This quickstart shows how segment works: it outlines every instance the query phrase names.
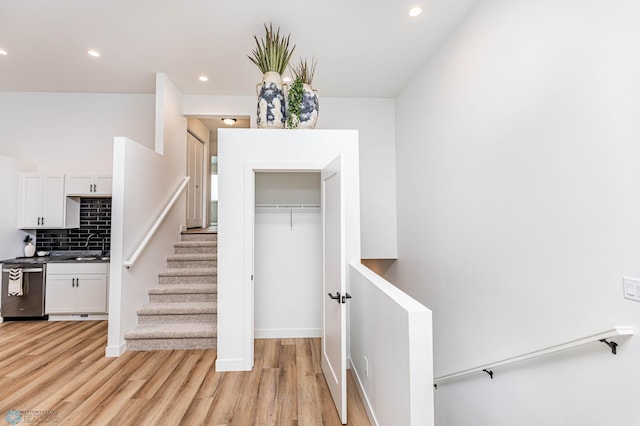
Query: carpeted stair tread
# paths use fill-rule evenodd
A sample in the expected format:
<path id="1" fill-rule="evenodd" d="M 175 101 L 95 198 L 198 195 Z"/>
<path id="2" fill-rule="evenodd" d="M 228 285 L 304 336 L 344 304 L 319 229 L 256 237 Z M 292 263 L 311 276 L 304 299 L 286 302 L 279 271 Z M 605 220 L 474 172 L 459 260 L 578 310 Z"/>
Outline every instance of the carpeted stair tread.
<path id="1" fill-rule="evenodd" d="M 211 233 L 183 233 L 181 236 L 181 241 L 217 241 L 217 234 Z"/>
<path id="2" fill-rule="evenodd" d="M 137 315 L 182 315 L 205 314 L 213 314 L 217 313 L 217 302 L 156 302 L 156 303 L 147 303 L 137 310 Z"/>
<path id="3" fill-rule="evenodd" d="M 150 288 L 148 291 L 149 294 L 188 294 L 209 293 L 213 294 L 217 293 L 217 284 L 163 284 Z"/>
<path id="4" fill-rule="evenodd" d="M 183 253 L 181 254 L 175 254 L 167 256 L 167 261 L 177 261 L 196 260 L 200 261 L 215 260 L 217 259 L 217 253 Z"/>
<path id="5" fill-rule="evenodd" d="M 136 339 L 163 339 L 204 338 L 213 338 L 217 336 L 217 327 L 216 323 L 171 323 L 169 324 L 140 324 L 135 328 L 125 333 L 125 339 L 131 340 Z"/>
<path id="6" fill-rule="evenodd" d="M 174 243 L 174 247 L 193 247 L 191 248 L 200 247 L 217 247 L 217 241 L 201 241 L 195 240 L 197 241 L 184 241 L 176 242 Z"/>
<path id="7" fill-rule="evenodd" d="M 187 268 L 168 268 L 164 270 L 159 271 L 158 274 L 159 277 L 168 276 L 196 276 L 217 275 L 217 267 L 207 268 Z"/>

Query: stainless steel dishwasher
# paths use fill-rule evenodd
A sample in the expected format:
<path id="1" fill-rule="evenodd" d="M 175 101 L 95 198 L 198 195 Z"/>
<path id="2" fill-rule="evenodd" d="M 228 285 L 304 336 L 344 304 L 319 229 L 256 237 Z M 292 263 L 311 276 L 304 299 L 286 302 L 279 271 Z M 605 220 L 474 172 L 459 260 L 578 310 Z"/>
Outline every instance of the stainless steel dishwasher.
<path id="1" fill-rule="evenodd" d="M 36 264 L 4 263 L 2 266 L 2 287 L 0 311 L 3 318 L 8 320 L 15 319 L 46 319 L 44 308 L 45 300 L 45 287 L 46 263 Z M 13 285 L 10 289 L 10 273 L 13 279 Z M 20 290 L 21 295 L 16 294 L 16 289 Z"/>

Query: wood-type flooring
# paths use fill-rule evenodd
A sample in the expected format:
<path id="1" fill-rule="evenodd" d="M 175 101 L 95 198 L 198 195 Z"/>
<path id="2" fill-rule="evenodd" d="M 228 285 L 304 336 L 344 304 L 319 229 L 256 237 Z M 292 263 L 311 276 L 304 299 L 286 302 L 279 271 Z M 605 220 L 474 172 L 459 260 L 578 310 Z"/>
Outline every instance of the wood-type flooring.
<path id="1" fill-rule="evenodd" d="M 339 420 L 320 366 L 320 339 L 259 339 L 255 341 L 255 366 L 251 372 L 214 372 L 215 350 L 184 350 L 145 352 L 127 352 L 118 358 L 105 358 L 107 321 L 41 322 L 8 322 L 0 324 L 0 422 L 20 415 L 21 424 L 27 423 L 77 425 L 294 425 L 340 425 Z M 349 426 L 370 425 L 352 377 L 348 373 L 348 404 Z"/>

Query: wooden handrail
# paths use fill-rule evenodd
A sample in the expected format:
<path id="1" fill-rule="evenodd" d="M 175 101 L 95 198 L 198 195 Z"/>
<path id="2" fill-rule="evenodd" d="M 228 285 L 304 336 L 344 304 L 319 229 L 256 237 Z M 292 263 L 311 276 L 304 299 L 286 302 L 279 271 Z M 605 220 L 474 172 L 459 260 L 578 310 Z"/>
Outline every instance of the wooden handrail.
<path id="1" fill-rule="evenodd" d="M 169 212 L 179 197 L 186 187 L 186 186 L 191 177 L 185 176 L 179 187 L 176 191 L 156 220 L 144 238 L 140 243 L 137 248 L 129 259 L 124 261 L 123 264 L 127 269 L 131 268 L 136 262 L 138 258 L 154 235 Z"/>

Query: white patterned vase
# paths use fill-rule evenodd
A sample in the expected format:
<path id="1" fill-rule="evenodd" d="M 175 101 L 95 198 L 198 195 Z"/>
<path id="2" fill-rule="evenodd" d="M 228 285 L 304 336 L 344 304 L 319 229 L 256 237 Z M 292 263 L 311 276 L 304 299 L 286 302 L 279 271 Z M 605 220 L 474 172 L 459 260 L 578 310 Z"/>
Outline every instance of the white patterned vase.
<path id="1" fill-rule="evenodd" d="M 26 244 L 24 248 L 24 253 L 26 257 L 33 257 L 35 253 L 36 249 L 35 245 L 30 242 Z"/>
<path id="2" fill-rule="evenodd" d="M 310 84 L 304 83 L 303 86 L 303 97 L 302 101 L 298 127 L 300 129 L 311 129 L 315 128 L 318 117 L 319 109 L 319 92 L 312 88 Z"/>
<path id="3" fill-rule="evenodd" d="M 285 97 L 283 89 L 282 79 L 280 74 L 276 72 L 266 72 L 263 76 L 262 83 L 257 85 L 258 104 L 257 107 L 257 124 L 258 128 L 270 128 L 281 129 L 285 127 Z"/>

